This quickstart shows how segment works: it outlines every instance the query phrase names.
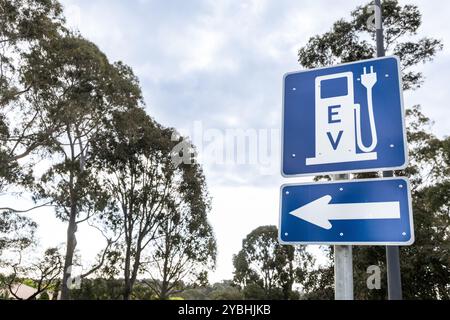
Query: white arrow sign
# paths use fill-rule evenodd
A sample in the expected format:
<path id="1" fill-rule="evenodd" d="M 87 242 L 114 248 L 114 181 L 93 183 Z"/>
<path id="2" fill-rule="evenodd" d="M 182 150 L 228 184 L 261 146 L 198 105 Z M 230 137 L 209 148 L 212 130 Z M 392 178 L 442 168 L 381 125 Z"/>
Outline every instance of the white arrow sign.
<path id="1" fill-rule="evenodd" d="M 383 202 L 361 203 L 352 203 L 330 204 L 332 198 L 330 195 L 326 195 L 303 206 L 295 210 L 290 212 L 290 214 L 298 218 L 315 225 L 328 230 L 332 228 L 331 220 L 361 220 L 384 219 L 400 219 L 400 202 Z"/>

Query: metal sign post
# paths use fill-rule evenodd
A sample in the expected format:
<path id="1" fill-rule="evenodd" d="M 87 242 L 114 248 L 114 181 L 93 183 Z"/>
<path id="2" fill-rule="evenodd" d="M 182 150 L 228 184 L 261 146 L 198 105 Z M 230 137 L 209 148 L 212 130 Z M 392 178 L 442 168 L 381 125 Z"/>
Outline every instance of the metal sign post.
<path id="1" fill-rule="evenodd" d="M 399 246 L 387 246 L 386 249 L 387 274 L 388 286 L 388 296 L 389 300 L 402 300 L 401 276 L 400 265 L 399 250 Z M 385 56 L 384 41 L 382 22 L 382 11 L 381 0 L 375 0 L 375 17 L 376 33 L 377 53 L 377 57 L 381 57 Z M 383 177 L 393 177 L 393 171 L 383 171 Z"/>
<path id="2" fill-rule="evenodd" d="M 335 296 L 335 300 L 354 300 L 353 283 L 353 271 L 352 250 L 352 246 L 342 246 L 334 245 L 334 262 Z M 342 174 L 338 175 L 334 175 L 334 180 L 345 180 L 349 179 L 349 174 Z"/>
<path id="3" fill-rule="evenodd" d="M 352 246 L 334 246 L 334 258 L 335 262 L 334 266 L 335 282 L 335 300 L 354 300 L 353 285 L 353 274 L 352 251 Z"/>

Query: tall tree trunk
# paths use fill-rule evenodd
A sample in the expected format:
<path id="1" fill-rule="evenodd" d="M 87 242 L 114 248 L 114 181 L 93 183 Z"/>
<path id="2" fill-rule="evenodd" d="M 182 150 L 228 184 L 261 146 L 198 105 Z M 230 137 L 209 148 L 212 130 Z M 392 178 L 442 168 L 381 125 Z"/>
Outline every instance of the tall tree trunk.
<path id="1" fill-rule="evenodd" d="M 125 261 L 124 268 L 124 282 L 123 299 L 125 300 L 129 300 L 130 298 L 132 286 L 131 284 L 130 277 L 131 256 L 131 238 L 128 240 L 127 238 L 126 243 Z"/>
<path id="2" fill-rule="evenodd" d="M 125 300 L 129 300 L 131 296 L 132 291 L 137 278 L 138 268 L 139 270 L 140 256 L 140 250 L 141 252 L 140 248 L 136 249 L 136 253 L 134 259 L 133 267 L 131 269 L 131 250 L 127 249 L 127 253 L 130 252 L 128 253 L 130 254 L 126 254 L 125 263 L 124 277 L 125 282 L 123 295 L 123 299 Z"/>
<path id="3" fill-rule="evenodd" d="M 128 213 L 128 209 L 126 205 L 122 204 L 122 208 L 124 220 L 124 232 L 126 249 L 125 250 L 124 275 L 123 301 L 124 300 L 129 300 L 130 298 L 132 288 L 130 280 L 131 255 L 132 237 L 132 229 L 129 225 Z"/>
<path id="4" fill-rule="evenodd" d="M 169 248 L 168 250 L 169 245 L 168 241 L 168 237 L 166 237 L 166 251 L 164 255 L 164 256 L 163 277 L 161 286 L 161 290 L 159 296 L 160 300 L 164 300 L 168 299 L 168 288 L 169 284 L 168 273 L 169 273 L 168 266 L 168 261 L 170 257 Z"/>
<path id="5" fill-rule="evenodd" d="M 75 235 L 77 227 L 76 222 L 76 209 L 75 204 L 71 206 L 69 224 L 67 231 L 67 241 L 65 258 L 63 279 L 61 289 L 61 300 L 70 300 L 70 295 L 69 280 L 71 280 L 71 273 L 73 261 L 74 252 L 76 247 L 76 237 Z"/>
<path id="6" fill-rule="evenodd" d="M 69 188 L 70 203 L 69 222 L 67 233 L 67 239 L 63 279 L 61 289 L 61 300 L 70 300 L 70 295 L 69 280 L 71 280 L 72 267 L 74 252 L 77 244 L 76 237 L 77 225 L 76 221 L 77 215 L 77 197 L 75 189 L 75 179 L 73 171 L 70 171 Z M 72 138 L 70 131 L 70 125 L 67 128 L 67 133 L 70 143 L 72 161 L 76 161 L 75 146 L 75 142 Z M 84 170 L 85 156 L 83 152 L 83 146 L 80 139 L 79 145 L 80 149 L 79 160 L 80 171 L 82 174 Z"/>
<path id="7" fill-rule="evenodd" d="M 167 280 L 163 280 L 161 286 L 161 290 L 159 295 L 159 299 L 162 300 L 167 300 L 169 298 L 168 285 L 168 284 Z"/>
<path id="8" fill-rule="evenodd" d="M 131 281 L 128 277 L 128 279 L 125 279 L 125 283 L 123 295 L 123 300 L 130 300 L 131 293 L 132 289 Z"/>
<path id="9" fill-rule="evenodd" d="M 292 261 L 293 260 L 289 260 L 289 270 L 288 268 L 289 275 L 288 279 L 287 279 L 285 284 L 283 286 L 283 296 L 284 300 L 290 300 L 291 298 L 292 292 L 292 288 L 294 283 L 294 279 L 295 275 L 294 274 L 294 267 Z"/>
<path id="10" fill-rule="evenodd" d="M 141 243 L 140 245 L 141 240 L 138 240 L 138 243 L 136 248 L 136 252 L 134 258 L 133 266 L 131 269 L 131 274 L 129 274 L 128 285 L 126 288 L 126 292 L 128 295 L 126 300 L 129 300 L 135 283 L 136 281 L 139 268 L 140 264 L 140 257 L 142 249 L 141 248 Z"/>

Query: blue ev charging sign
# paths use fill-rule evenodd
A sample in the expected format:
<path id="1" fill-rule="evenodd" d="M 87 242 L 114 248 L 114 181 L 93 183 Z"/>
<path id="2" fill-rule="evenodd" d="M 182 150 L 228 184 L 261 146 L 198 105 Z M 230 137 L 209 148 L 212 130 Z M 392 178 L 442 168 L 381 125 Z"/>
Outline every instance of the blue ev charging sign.
<path id="1" fill-rule="evenodd" d="M 330 173 L 364 172 L 380 170 L 393 170 L 406 168 L 407 162 L 407 154 L 400 66 L 398 57 L 383 57 L 335 66 L 286 74 L 284 78 L 282 162 L 282 176 L 300 176 Z"/>

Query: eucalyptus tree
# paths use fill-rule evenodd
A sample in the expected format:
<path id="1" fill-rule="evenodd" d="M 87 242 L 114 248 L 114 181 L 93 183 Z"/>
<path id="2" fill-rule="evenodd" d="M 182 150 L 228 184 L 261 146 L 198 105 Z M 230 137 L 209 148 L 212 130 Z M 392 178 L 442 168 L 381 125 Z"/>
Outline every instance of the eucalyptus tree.
<path id="1" fill-rule="evenodd" d="M 91 158 L 90 149 L 95 135 L 111 118 L 112 112 L 132 108 L 141 103 L 141 92 L 136 78 L 130 68 L 121 63 L 111 64 L 103 53 L 92 43 L 77 35 L 69 35 L 41 41 L 41 45 L 26 55 L 26 69 L 24 73 L 24 81 L 31 89 L 25 94 L 34 105 L 42 110 L 42 118 L 51 123 L 58 129 L 57 133 L 51 136 L 46 148 L 50 164 L 39 180 L 36 189 L 36 199 L 49 199 L 55 207 L 57 216 L 68 223 L 66 249 L 61 295 L 62 299 L 69 299 L 68 282 L 76 245 L 77 224 L 89 220 L 95 213 L 108 210 L 108 201 L 99 184 L 94 171 L 89 169 L 88 164 Z"/>
<path id="2" fill-rule="evenodd" d="M 30 155 L 36 154 L 39 149 L 49 141 L 49 137 L 56 131 L 55 126 L 42 118 L 42 109 L 36 106 L 32 100 L 27 99 L 26 95 L 30 89 L 30 84 L 25 82 L 24 75 L 27 55 L 40 46 L 43 39 L 50 39 L 65 32 L 64 21 L 62 14 L 62 8 L 58 1 L 52 0 L 45 1 L 35 0 L 0 0 L 0 196 L 5 200 L 3 196 L 12 192 L 18 192 L 31 187 L 33 180 L 33 164 L 30 160 Z M 35 241 L 34 236 L 37 226 L 35 222 L 29 218 L 21 215 L 22 211 L 13 205 L 6 205 L 0 204 L 0 255 L 8 256 L 12 251 L 16 252 L 27 248 Z M 0 263 L 7 264 L 4 258 Z"/>
<path id="3" fill-rule="evenodd" d="M 196 259 L 200 264 L 214 259 L 215 245 L 210 227 L 206 220 L 206 214 L 209 208 L 205 181 L 199 166 L 184 165 L 176 166 L 172 160 L 172 150 L 179 141 L 172 141 L 174 130 L 164 128 L 151 119 L 140 107 L 124 112 L 115 113 L 109 129 L 98 135 L 93 150 L 96 157 L 95 167 L 105 173 L 101 181 L 117 204 L 118 212 L 111 212 L 109 216 L 112 225 L 121 236 L 110 256 L 108 270 L 116 270 L 124 279 L 123 299 L 130 299 L 137 277 L 145 272 L 152 265 L 160 265 L 166 261 L 165 279 L 167 292 L 171 284 L 182 278 L 188 265 Z M 177 237 L 173 232 L 181 232 Z M 172 259 L 169 272 L 169 259 Z M 186 240 L 193 241 L 189 245 Z M 199 248 L 204 244 L 207 248 Z"/>
<path id="4" fill-rule="evenodd" d="M 243 290 L 245 299 L 293 299 L 298 297 L 297 293 L 293 291 L 294 284 L 301 285 L 306 285 L 308 278 L 308 274 L 312 269 L 314 261 L 311 255 L 306 251 L 304 247 L 284 246 L 279 244 L 278 237 L 278 229 L 274 226 L 261 226 L 249 233 L 243 241 L 242 248 L 233 258 L 234 272 L 234 280 Z"/>
<path id="5" fill-rule="evenodd" d="M 30 184 L 30 177 L 29 170 L 23 170 L 17 161 L 28 156 L 40 146 L 48 141 L 47 137 L 52 134 L 54 130 L 52 125 L 48 123 L 42 124 L 39 109 L 35 107 L 32 101 L 27 100 L 24 96 L 30 89 L 30 84 L 25 82 L 23 77 L 24 67 L 27 62 L 25 56 L 40 46 L 43 39 L 50 39 L 65 32 L 64 21 L 62 14 L 62 8 L 59 2 L 54 0 L 43 1 L 35 0 L 0 0 L 0 191 L 4 191 L 10 184 Z"/>
<path id="6" fill-rule="evenodd" d="M 178 192 L 168 195 L 164 205 L 166 217 L 158 226 L 156 238 L 149 249 L 150 262 L 146 267 L 152 280 L 146 282 L 158 299 L 168 299 L 175 291 L 179 292 L 182 283 L 189 281 L 197 281 L 206 272 L 214 267 L 216 255 L 216 243 L 212 228 L 208 222 L 207 215 L 209 208 L 209 202 L 204 178 L 201 169 L 198 164 L 184 167 L 183 181 Z M 179 192 L 191 194 L 187 197 Z"/>
<path id="7" fill-rule="evenodd" d="M 28 86 L 24 86 L 21 77 L 21 66 L 24 62 L 23 55 L 39 45 L 40 40 L 51 38 L 61 33 L 65 32 L 64 21 L 61 4 L 55 0 L 42 1 L 38 0 L 0 0 L 0 54 L 1 58 L 0 69 L 0 107 L 3 107 L 10 102 L 16 100 L 20 95 L 28 90 Z"/>

